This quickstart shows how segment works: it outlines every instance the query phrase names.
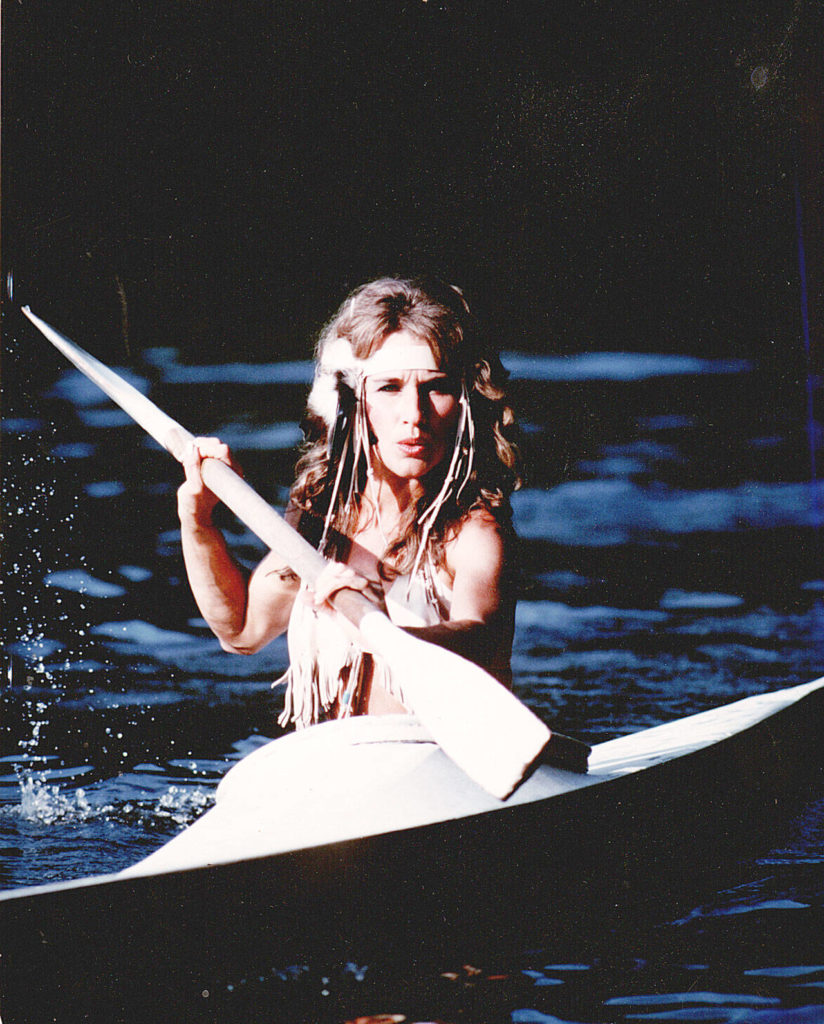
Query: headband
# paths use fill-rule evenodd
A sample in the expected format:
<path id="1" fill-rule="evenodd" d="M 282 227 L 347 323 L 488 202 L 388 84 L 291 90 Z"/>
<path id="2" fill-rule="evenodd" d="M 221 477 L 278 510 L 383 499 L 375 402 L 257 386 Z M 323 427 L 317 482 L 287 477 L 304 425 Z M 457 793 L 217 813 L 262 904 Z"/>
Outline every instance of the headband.
<path id="1" fill-rule="evenodd" d="M 404 373 L 417 370 L 439 372 L 440 368 L 428 343 L 381 345 L 368 359 L 357 359 L 347 339 L 337 336 L 324 343 L 319 355 L 313 383 L 308 399 L 308 407 L 316 415 L 321 417 L 329 427 L 335 422 L 338 404 L 338 384 L 341 380 L 357 393 L 360 384 L 365 378 L 378 374 Z"/>

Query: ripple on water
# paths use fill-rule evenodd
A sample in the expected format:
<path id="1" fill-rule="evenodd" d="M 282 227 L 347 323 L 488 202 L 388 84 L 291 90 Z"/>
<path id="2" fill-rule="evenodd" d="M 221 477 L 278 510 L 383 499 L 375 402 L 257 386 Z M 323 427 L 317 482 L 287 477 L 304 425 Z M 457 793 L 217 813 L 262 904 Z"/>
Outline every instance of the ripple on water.
<path id="1" fill-rule="evenodd" d="M 753 482 L 734 488 L 689 492 L 660 485 L 645 487 L 620 479 L 571 480 L 546 491 L 527 489 L 514 493 L 512 502 L 517 533 L 525 539 L 551 541 L 558 544 L 588 547 L 604 547 L 630 543 L 641 537 L 683 535 L 701 532 L 733 532 L 744 529 L 815 525 L 813 494 L 808 483 L 773 483 Z M 824 501 L 824 485 L 817 489 Z"/>
<path id="2" fill-rule="evenodd" d="M 660 603 L 661 608 L 668 610 L 685 609 L 704 610 L 741 607 L 745 604 L 744 599 L 736 595 L 721 593 L 688 592 L 676 588 L 667 590 L 661 598 Z"/>
<path id="3" fill-rule="evenodd" d="M 500 356 L 504 365 L 514 379 L 542 381 L 638 381 L 667 376 L 718 374 L 739 374 L 751 370 L 751 362 L 737 359 L 706 359 L 680 354 L 626 352 L 588 352 L 558 356 L 506 351 Z"/>
<path id="4" fill-rule="evenodd" d="M 141 646 L 153 647 L 164 646 L 171 644 L 190 644 L 193 638 L 189 635 L 162 628 L 142 620 L 129 620 L 117 622 L 105 622 L 95 626 L 92 632 L 99 635 L 126 640 Z"/>
<path id="5" fill-rule="evenodd" d="M 132 582 L 144 582 L 152 578 L 153 574 L 151 570 L 145 567 L 130 565 L 121 565 L 118 569 L 120 575 Z"/>
<path id="6" fill-rule="evenodd" d="M 113 480 L 109 481 L 100 481 L 88 483 L 84 488 L 85 493 L 94 498 L 101 498 L 101 499 L 120 496 L 126 492 L 126 486 L 122 481 Z"/>
<path id="7" fill-rule="evenodd" d="M 780 1005 L 781 1000 L 774 997 L 765 997 L 756 995 L 693 991 L 653 994 L 643 994 L 613 997 L 605 1001 L 606 1006 L 677 1006 L 683 1008 L 693 1004 L 708 1004 L 714 1006 L 734 1005 L 739 1006 L 775 1006 Z"/>
<path id="8" fill-rule="evenodd" d="M 53 454 L 60 459 L 81 459 L 90 458 L 97 450 L 97 446 L 93 444 L 85 442 L 67 442 L 56 445 L 53 449 Z"/>
<path id="9" fill-rule="evenodd" d="M 270 363 L 246 363 L 236 362 L 221 364 L 184 364 L 179 361 L 179 353 L 177 349 L 166 347 L 157 347 L 144 351 L 144 361 L 160 369 L 164 383 L 195 385 L 238 384 L 253 386 L 288 385 L 310 385 L 314 376 L 314 363 L 310 360 L 299 360 Z"/>
<path id="10" fill-rule="evenodd" d="M 50 572 L 44 577 L 44 583 L 48 586 L 67 590 L 93 597 L 103 598 L 124 596 L 127 592 L 122 586 L 98 579 L 85 570 L 75 569 Z"/>
<path id="11" fill-rule="evenodd" d="M 224 442 L 237 451 L 270 451 L 287 450 L 297 447 L 303 440 L 304 436 L 299 424 L 286 422 L 257 427 L 234 423 L 219 428 L 216 433 Z"/>
<path id="12" fill-rule="evenodd" d="M 792 978 L 805 977 L 810 975 L 819 973 L 824 974 L 824 965 L 810 965 L 808 966 L 790 966 L 768 967 L 756 969 L 745 970 L 744 974 L 748 976 L 761 977 L 786 978 Z"/>
<path id="13" fill-rule="evenodd" d="M 0 429 L 4 434 L 13 435 L 20 435 L 29 433 L 33 433 L 42 429 L 43 423 L 42 419 L 31 417 L 9 417 L 0 421 Z"/>

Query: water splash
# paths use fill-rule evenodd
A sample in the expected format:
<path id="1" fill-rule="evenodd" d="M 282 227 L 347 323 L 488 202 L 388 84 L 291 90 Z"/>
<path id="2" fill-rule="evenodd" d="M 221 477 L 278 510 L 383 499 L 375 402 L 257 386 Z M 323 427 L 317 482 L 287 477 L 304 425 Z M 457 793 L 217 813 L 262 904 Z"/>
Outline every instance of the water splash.
<path id="1" fill-rule="evenodd" d="M 190 824 L 214 803 L 214 791 L 207 788 L 170 785 L 162 794 L 141 800 L 129 799 L 119 803 L 95 801 L 94 795 L 83 788 L 69 789 L 62 788 L 49 779 L 46 772 L 26 774 L 19 782 L 20 804 L 1 808 L 4 816 L 13 815 L 22 821 L 43 826 L 78 824 L 102 820 L 113 823 L 137 822 L 150 828 L 162 822 L 169 822 L 182 827 Z"/>
<path id="2" fill-rule="evenodd" d="M 214 793 L 199 788 L 189 789 L 172 785 L 167 792 L 161 796 L 154 807 L 154 814 L 159 817 L 171 818 L 176 824 L 183 825 L 189 824 L 202 814 L 214 801 Z"/>
<path id="3" fill-rule="evenodd" d="M 68 793 L 60 790 L 58 786 L 48 784 L 42 777 L 28 776 L 20 782 L 21 801 L 18 811 L 20 818 L 26 821 L 46 825 L 69 821 L 83 822 L 111 811 L 112 807 L 94 808 L 90 803 L 84 790 L 80 788 Z"/>

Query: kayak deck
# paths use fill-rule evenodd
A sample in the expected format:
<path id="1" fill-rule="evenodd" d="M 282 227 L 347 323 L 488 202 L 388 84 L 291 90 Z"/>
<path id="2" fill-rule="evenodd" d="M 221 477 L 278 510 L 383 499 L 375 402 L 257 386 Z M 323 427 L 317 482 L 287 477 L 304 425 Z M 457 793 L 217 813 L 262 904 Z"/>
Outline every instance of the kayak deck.
<path id="1" fill-rule="evenodd" d="M 544 763 L 506 800 L 496 799 L 471 780 L 441 750 L 420 722 L 408 715 L 352 718 L 330 722 L 271 741 L 239 762 L 219 784 L 215 806 L 184 831 L 143 860 L 120 873 L 124 878 L 228 863 L 448 821 L 549 799 L 626 776 L 708 747 L 745 730 L 824 687 L 824 678 L 788 689 L 754 696 L 594 746 L 586 776 Z"/>

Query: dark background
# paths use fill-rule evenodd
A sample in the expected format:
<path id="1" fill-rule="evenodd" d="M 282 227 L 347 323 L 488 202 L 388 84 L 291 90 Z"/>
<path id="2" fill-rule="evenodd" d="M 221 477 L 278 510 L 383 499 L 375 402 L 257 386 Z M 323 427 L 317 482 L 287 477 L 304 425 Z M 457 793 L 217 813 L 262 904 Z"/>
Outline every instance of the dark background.
<path id="1" fill-rule="evenodd" d="M 563 2 L 328 2 L 12 0 L 3 7 L 3 261 L 15 282 L 14 307 L 24 302 L 85 346 L 118 362 L 143 346 L 173 343 L 193 358 L 263 358 L 306 352 L 308 340 L 349 288 L 378 273 L 435 270 L 462 284 L 504 345 L 555 351 L 623 348 L 754 355 L 798 366 L 802 335 L 794 186 L 799 183 L 804 210 L 813 339 L 820 330 L 821 230 L 821 5 L 813 0 Z"/>

